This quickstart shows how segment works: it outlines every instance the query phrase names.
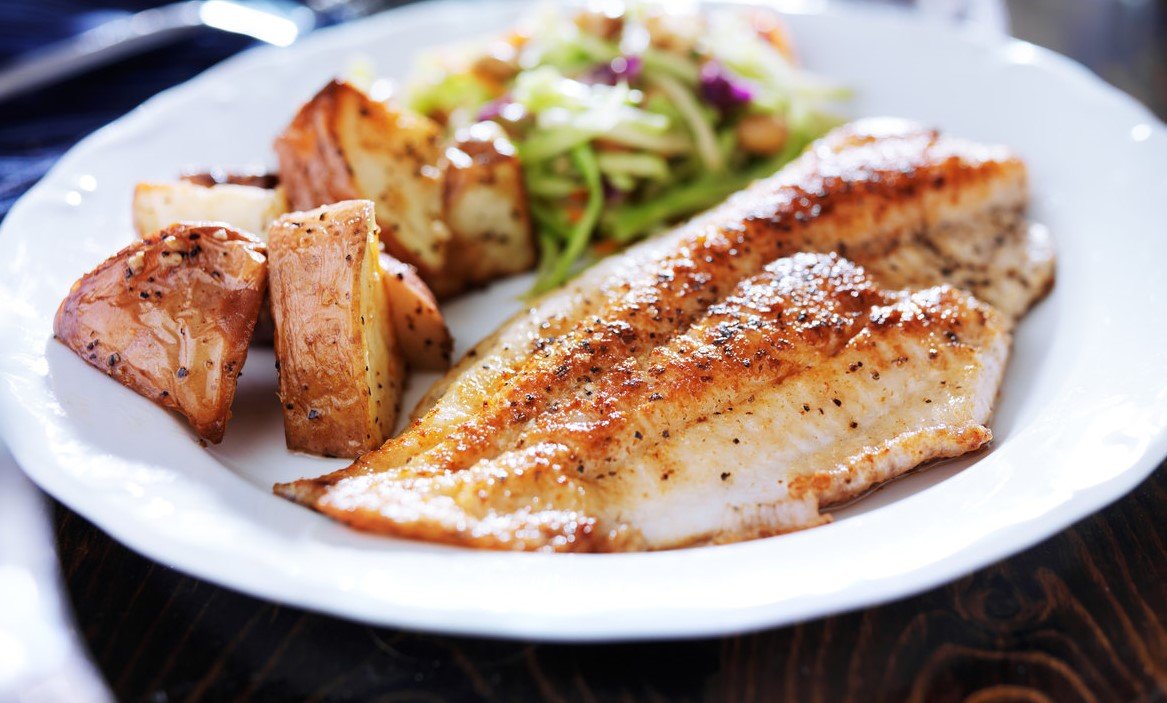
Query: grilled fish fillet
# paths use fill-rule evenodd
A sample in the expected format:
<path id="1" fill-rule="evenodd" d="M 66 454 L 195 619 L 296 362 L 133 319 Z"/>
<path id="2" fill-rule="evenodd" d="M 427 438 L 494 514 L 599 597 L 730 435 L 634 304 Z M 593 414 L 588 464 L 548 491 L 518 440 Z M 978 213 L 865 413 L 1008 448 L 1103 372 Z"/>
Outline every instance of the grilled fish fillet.
<path id="1" fill-rule="evenodd" d="M 928 460 L 975 450 L 990 438 L 986 422 L 1008 345 L 1008 328 L 1052 283 L 1052 253 L 1031 236 L 1022 216 L 1027 197 L 1024 165 L 1008 151 L 950 139 L 899 121 L 858 122 L 819 141 L 798 161 L 689 223 L 598 265 L 516 317 L 471 352 L 432 393 L 424 413 L 406 432 L 339 473 L 275 487 L 282 494 L 362 529 L 484 547 L 573 550 L 659 548 L 744 538 L 805 527 L 823 520 L 819 510 Z M 943 286 L 912 294 L 883 292 L 870 277 L 892 287 L 955 283 L 1002 309 L 1000 315 L 962 292 Z M 844 260 L 793 253 L 835 251 L 872 269 L 871 277 Z M 850 366 L 869 369 L 862 385 Z"/>
<path id="2" fill-rule="evenodd" d="M 854 496 L 925 461 L 959 455 L 982 446 L 992 436 L 986 426 L 1007 354 L 1009 335 L 998 312 L 947 285 L 912 293 L 882 291 L 861 269 L 835 255 L 801 254 L 779 260 L 737 285 L 728 297 L 711 307 L 691 327 L 650 352 L 642 362 L 630 359 L 591 381 L 576 384 L 575 392 L 532 420 L 505 449 L 458 472 L 439 468 L 425 456 L 387 471 L 348 476 L 319 493 L 313 507 L 359 528 L 391 534 L 491 548 L 575 550 L 658 549 L 712 541 L 732 541 L 793 530 L 822 523 L 821 508 Z"/>
<path id="3" fill-rule="evenodd" d="M 619 320 L 641 308 L 657 310 L 664 319 L 638 320 L 643 346 L 652 346 L 727 292 L 727 287 L 776 258 L 803 251 L 836 252 L 863 266 L 888 288 L 923 287 L 947 283 L 969 291 L 1016 321 L 1053 287 L 1055 258 L 1046 230 L 1030 226 L 1024 215 L 1029 195 L 1025 163 L 1009 149 L 947 137 L 899 118 L 868 118 L 843 126 L 812 145 L 801 158 L 692 221 L 597 264 L 557 291 L 552 291 L 471 350 L 423 399 L 412 415 L 418 419 L 443 399 L 441 412 L 426 419 L 433 431 L 440 416 L 443 431 L 478 413 L 485 390 L 517 371 L 536 340 L 562 344 L 561 335 L 599 320 Z"/>

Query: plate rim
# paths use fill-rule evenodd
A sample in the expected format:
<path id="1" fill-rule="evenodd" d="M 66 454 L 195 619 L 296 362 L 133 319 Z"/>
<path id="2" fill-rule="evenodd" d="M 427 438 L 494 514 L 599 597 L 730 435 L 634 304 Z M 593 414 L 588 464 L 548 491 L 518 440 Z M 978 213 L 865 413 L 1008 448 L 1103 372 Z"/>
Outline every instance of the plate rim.
<path id="1" fill-rule="evenodd" d="M 96 511 L 72 490 L 73 482 L 51 450 L 34 444 L 19 428 L 31 419 L 20 413 L 18 395 L 6 384 L 0 384 L 0 433 L 25 474 L 49 494 L 135 552 L 200 579 L 265 600 L 276 600 L 310 611 L 370 623 L 440 633 L 565 642 L 622 641 L 719 636 L 780 626 L 911 597 L 1022 551 L 1113 503 L 1147 478 L 1167 453 L 1167 431 L 1161 431 L 1126 469 L 1099 483 L 1078 489 L 1050 509 L 979 538 L 961 549 L 934 560 L 908 587 L 891 579 L 858 581 L 868 589 L 843 607 L 826 603 L 783 614 L 783 603 L 721 611 L 720 619 L 705 618 L 700 624 L 660 622 L 651 627 L 606 624 L 601 628 L 564 628 L 556 619 L 492 617 L 470 621 L 434 617 L 429 613 L 412 614 L 398 608 L 374 617 L 336 603 L 331 607 L 286 589 L 277 596 L 255 578 L 207 568 L 205 559 L 198 556 L 206 545 L 187 545 L 192 551 L 177 549 L 171 537 L 156 537 L 136 518 Z M 56 162 L 47 174 L 16 202 L 0 226 L 0 236 L 5 236 L 14 217 L 46 197 L 48 185 L 70 170 L 76 160 L 119 134 L 195 85 L 211 82 L 281 49 L 259 46 L 229 58 L 189 80 L 157 94 L 133 110 L 81 140 Z M 996 52 L 1025 51 L 1045 72 L 1071 80 L 1078 91 L 1087 91 L 1108 103 L 1108 111 L 1123 110 L 1162 134 L 1167 126 L 1143 105 L 1072 59 L 1019 39 L 975 37 L 935 25 L 955 40 Z M 497 0 L 480 4 L 457 0 L 430 0 L 388 11 L 358 24 L 383 24 L 452 7 L 475 7 L 480 11 L 527 4 L 521 0 Z M 318 45 L 352 31 L 355 23 L 317 31 L 298 45 Z M 839 11 L 839 5 L 816 3 L 823 15 Z M 0 340 L 0 351 L 9 346 Z"/>

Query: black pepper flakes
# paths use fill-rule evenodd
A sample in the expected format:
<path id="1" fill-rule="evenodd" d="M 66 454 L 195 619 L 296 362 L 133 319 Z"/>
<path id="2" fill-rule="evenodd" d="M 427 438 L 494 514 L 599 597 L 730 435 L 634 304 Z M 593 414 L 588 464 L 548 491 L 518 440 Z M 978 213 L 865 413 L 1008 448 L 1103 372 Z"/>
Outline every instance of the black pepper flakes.
<path id="1" fill-rule="evenodd" d="M 321 415 L 319 411 L 313 408 L 309 410 L 306 417 L 310 420 L 314 420 L 318 419 Z"/>
<path id="2" fill-rule="evenodd" d="M 109 366 L 113 366 L 117 364 L 121 359 L 119 353 L 114 353 L 109 356 L 107 360 Z"/>
<path id="3" fill-rule="evenodd" d="M 719 475 L 722 481 L 726 481 L 731 476 L 731 472 L 723 472 Z"/>
<path id="4" fill-rule="evenodd" d="M 189 370 L 184 366 L 182 366 L 177 369 L 176 376 L 179 378 L 186 378 L 189 374 Z"/>

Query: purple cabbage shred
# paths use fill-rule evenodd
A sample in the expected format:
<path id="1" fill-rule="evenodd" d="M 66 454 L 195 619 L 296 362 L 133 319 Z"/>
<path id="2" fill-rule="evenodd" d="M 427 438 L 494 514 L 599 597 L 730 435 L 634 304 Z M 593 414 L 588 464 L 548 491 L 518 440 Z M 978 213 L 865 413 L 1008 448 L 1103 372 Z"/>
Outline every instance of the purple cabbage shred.
<path id="1" fill-rule="evenodd" d="M 626 199 L 628 194 L 612 185 L 606 177 L 602 181 L 602 187 L 605 203 L 610 206 L 622 204 Z"/>
<path id="2" fill-rule="evenodd" d="M 504 108 L 512 102 L 510 96 L 503 96 L 487 103 L 481 107 L 477 115 L 477 121 L 494 120 L 501 116 Z"/>
<path id="3" fill-rule="evenodd" d="M 615 85 L 622 81 L 629 83 L 633 82 L 640 74 L 643 67 L 643 60 L 638 56 L 618 56 L 608 63 L 599 66 L 593 69 L 583 78 L 583 82 L 595 84 Z"/>
<path id="4" fill-rule="evenodd" d="M 700 76 L 700 86 L 701 94 L 706 102 L 723 112 L 727 112 L 750 103 L 754 96 L 752 89 L 748 84 L 729 73 L 722 65 L 715 61 L 708 61 L 701 67 Z"/>

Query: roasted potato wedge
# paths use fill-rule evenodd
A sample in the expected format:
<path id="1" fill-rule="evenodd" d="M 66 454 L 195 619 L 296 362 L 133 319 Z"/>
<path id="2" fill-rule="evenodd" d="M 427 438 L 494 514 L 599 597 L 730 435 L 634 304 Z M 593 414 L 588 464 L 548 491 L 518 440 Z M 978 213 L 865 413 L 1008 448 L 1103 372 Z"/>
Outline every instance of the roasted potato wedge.
<path id="1" fill-rule="evenodd" d="M 536 264 L 537 254 L 521 168 L 516 150 L 499 125 L 493 122 L 481 122 L 459 131 L 446 150 L 444 162 L 443 215 L 452 235 L 446 267 L 432 283 L 438 296 L 444 298 L 466 289 L 482 285 L 492 280 L 531 269 Z"/>
<path id="2" fill-rule="evenodd" d="M 310 211 L 289 213 L 276 220 L 269 230 L 270 286 L 279 377 L 279 394 L 283 406 L 286 442 L 290 449 L 328 456 L 354 458 L 381 445 L 392 434 L 404 378 L 404 364 L 391 319 L 388 297 L 379 258 L 378 233 L 373 202 L 363 200 L 342 202 Z"/>
<path id="3" fill-rule="evenodd" d="M 261 238 L 265 236 L 268 227 L 274 219 L 288 210 L 282 189 L 266 189 L 253 186 L 230 184 L 205 186 L 183 181 L 159 183 L 155 182 L 139 183 L 134 192 L 132 209 L 134 228 L 142 237 L 177 222 L 190 221 L 210 221 L 223 222 Z"/>
<path id="4" fill-rule="evenodd" d="M 218 444 L 224 434 L 236 388 L 267 286 L 267 268 L 263 243 L 244 233 L 218 223 L 175 224 L 126 247 L 77 281 L 57 311 L 54 324 L 55 337 L 95 367 L 159 405 L 183 414 L 203 440 Z"/>
<path id="5" fill-rule="evenodd" d="M 441 153 L 441 137 L 439 125 L 422 116 L 389 108 L 348 83 L 333 81 L 303 106 L 275 144 L 279 162 L 279 176 L 292 210 L 304 210 L 344 200 L 363 198 L 373 201 L 386 250 L 396 258 L 416 266 L 427 281 L 445 266 L 450 234 L 441 216 L 442 191 L 439 164 Z"/>
<path id="6" fill-rule="evenodd" d="M 445 370 L 449 367 L 453 344 L 453 340 L 434 295 L 413 267 L 382 253 L 381 266 L 385 273 L 384 280 L 390 304 L 393 325 L 407 364 L 415 370 Z"/>

